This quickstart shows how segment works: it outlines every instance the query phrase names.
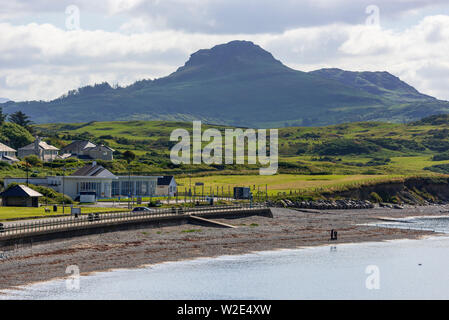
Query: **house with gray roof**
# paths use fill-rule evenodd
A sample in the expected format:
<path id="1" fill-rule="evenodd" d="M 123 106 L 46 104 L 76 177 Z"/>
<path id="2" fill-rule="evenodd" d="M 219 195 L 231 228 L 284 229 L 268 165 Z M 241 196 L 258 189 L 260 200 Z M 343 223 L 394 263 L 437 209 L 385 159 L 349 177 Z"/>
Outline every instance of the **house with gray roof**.
<path id="1" fill-rule="evenodd" d="M 35 155 L 41 160 L 45 162 L 51 161 L 55 160 L 58 156 L 59 149 L 53 146 L 48 144 L 39 137 L 37 137 L 35 141 L 27 146 L 23 147 L 18 150 L 18 157 L 22 159 L 30 155 Z"/>
<path id="2" fill-rule="evenodd" d="M 16 185 L 8 189 L 0 194 L 2 201 L 2 206 L 25 207 L 38 207 L 39 205 L 38 198 L 44 196 L 36 191 L 24 185 Z"/>
<path id="3" fill-rule="evenodd" d="M 62 154 L 69 153 L 75 155 L 82 155 L 84 151 L 85 150 L 89 148 L 97 146 L 89 141 L 87 141 L 77 140 L 62 148 L 61 151 Z"/>
<path id="4" fill-rule="evenodd" d="M 97 145 L 89 141 L 78 140 L 74 141 L 65 147 L 61 149 L 61 157 L 66 158 L 71 156 L 76 157 L 83 160 L 100 160 L 113 161 L 113 153 L 115 150 L 107 146 L 103 145 Z"/>

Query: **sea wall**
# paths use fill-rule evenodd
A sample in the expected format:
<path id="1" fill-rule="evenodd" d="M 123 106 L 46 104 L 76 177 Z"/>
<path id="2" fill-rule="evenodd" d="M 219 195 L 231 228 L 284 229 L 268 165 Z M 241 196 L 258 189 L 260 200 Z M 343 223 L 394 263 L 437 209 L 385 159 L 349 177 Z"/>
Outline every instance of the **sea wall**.
<path id="1" fill-rule="evenodd" d="M 21 247 L 31 246 L 36 243 L 65 239 L 95 234 L 99 234 L 111 232 L 150 228 L 158 228 L 170 226 L 174 226 L 192 223 L 189 215 L 175 215 L 173 216 L 161 217 L 157 219 L 141 220 L 116 221 L 107 223 L 68 227 L 60 228 L 62 229 L 47 230 L 39 232 L 34 232 L 30 234 L 19 234 L 8 236 L 2 236 L 0 239 L 0 250 L 12 250 Z M 199 215 L 204 218 L 211 218 L 218 219 L 222 218 L 229 219 L 236 219 L 256 215 L 269 217 L 273 217 L 270 208 L 246 209 L 243 208 L 235 212 L 227 213 L 203 214 Z"/>

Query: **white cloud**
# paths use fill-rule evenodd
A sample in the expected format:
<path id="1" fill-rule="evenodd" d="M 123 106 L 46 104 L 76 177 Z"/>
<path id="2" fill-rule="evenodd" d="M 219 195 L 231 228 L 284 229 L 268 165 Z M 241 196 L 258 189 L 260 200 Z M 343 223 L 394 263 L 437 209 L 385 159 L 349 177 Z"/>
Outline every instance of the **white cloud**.
<path id="1" fill-rule="evenodd" d="M 250 30 L 246 33 L 209 33 L 207 29 L 221 24 L 219 17 L 213 14 L 214 6 L 225 5 L 223 1 L 189 1 L 195 18 L 206 17 L 201 23 L 208 24 L 205 33 L 171 29 L 176 10 L 169 15 L 155 14 L 153 20 L 148 20 L 142 15 L 137 14 L 117 31 L 89 30 L 67 31 L 50 24 L 37 24 L 15 25 L 11 23 L 0 23 L 0 96 L 16 100 L 35 99 L 51 99 L 79 86 L 105 81 L 112 83 L 128 84 L 140 79 L 165 76 L 183 64 L 194 51 L 237 39 L 251 40 L 273 53 L 277 59 L 292 67 L 307 71 L 323 67 L 337 67 L 349 70 L 389 71 L 415 86 L 421 91 L 445 99 L 449 99 L 448 85 L 449 61 L 449 16 L 441 15 L 427 17 L 415 25 L 403 30 L 392 30 L 379 27 L 338 23 L 298 27 L 279 32 L 270 31 L 254 33 Z M 107 10 L 111 14 L 131 13 L 143 8 L 144 2 L 136 0 L 130 1 L 111 1 L 95 4 L 97 9 Z M 425 2 L 417 1 L 403 1 L 404 7 L 413 10 Z M 171 5 L 178 4 L 180 13 L 187 0 L 171 0 Z M 168 6 L 165 0 L 149 2 L 154 6 Z M 31 10 L 30 5 L 15 2 L 15 8 L 22 6 Z M 49 10 L 50 2 L 37 1 Z M 314 8 L 325 6 L 321 2 L 314 2 Z M 78 1 L 79 6 L 87 6 L 88 1 Z M 333 3 L 337 7 L 345 1 L 340 0 Z M 298 1 L 289 1 L 287 7 L 292 6 Z M 302 3 L 310 6 L 312 2 L 304 1 Z M 205 7 L 200 11 L 201 3 Z"/>
<path id="2" fill-rule="evenodd" d="M 447 0 L 356 0 L 285 0 L 281 1 L 273 0 L 132 0 L 103 0 L 99 1 L 83 0 L 0 0 L 0 18 L 4 21 L 11 21 L 20 16 L 39 16 L 43 13 L 58 13 L 63 17 L 66 6 L 75 5 L 79 7 L 84 18 L 88 19 L 88 15 L 96 14 L 100 17 L 107 15 L 126 17 L 126 20 L 137 19 L 142 19 L 146 21 L 164 21 L 164 24 L 150 24 L 149 27 L 159 27 L 190 32 L 207 33 L 266 33 L 279 32 L 300 27 L 317 26 L 338 23 L 356 24 L 363 23 L 366 18 L 365 8 L 373 4 L 380 8 L 382 19 L 391 20 L 406 16 L 418 15 L 424 9 L 432 8 L 437 11 L 441 6 L 447 5 Z M 102 19 L 98 19 L 99 28 Z M 145 31 L 154 31 L 154 29 L 145 29 Z M 141 30 L 140 24 L 136 32 Z"/>

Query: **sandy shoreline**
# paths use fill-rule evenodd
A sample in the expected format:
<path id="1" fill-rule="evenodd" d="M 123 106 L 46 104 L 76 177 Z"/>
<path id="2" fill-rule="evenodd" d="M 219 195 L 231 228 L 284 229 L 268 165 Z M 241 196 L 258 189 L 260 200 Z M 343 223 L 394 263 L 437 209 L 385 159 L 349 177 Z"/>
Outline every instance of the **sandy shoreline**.
<path id="1" fill-rule="evenodd" d="M 402 210 L 384 209 L 325 211 L 319 214 L 302 212 L 288 209 L 272 209 L 274 219 L 258 216 L 222 221 L 239 227 L 235 229 L 222 229 L 185 225 L 155 229 L 151 228 L 94 235 L 35 245 L 31 248 L 23 248 L 13 251 L 4 252 L 5 256 L 0 262 L 0 290 L 38 282 L 43 282 L 67 276 L 65 272 L 68 265 L 78 265 L 83 275 L 99 272 L 121 269 L 138 268 L 165 262 L 185 260 L 206 257 L 215 257 L 281 249 L 292 249 L 330 244 L 368 242 L 403 239 L 418 239 L 424 236 L 436 235 L 433 232 L 395 229 L 367 226 L 362 224 L 376 222 L 377 217 L 395 219 L 416 216 L 442 216 L 447 212 L 448 206 L 427 206 Z M 337 229 L 339 237 L 338 241 L 329 241 L 331 229 Z"/>

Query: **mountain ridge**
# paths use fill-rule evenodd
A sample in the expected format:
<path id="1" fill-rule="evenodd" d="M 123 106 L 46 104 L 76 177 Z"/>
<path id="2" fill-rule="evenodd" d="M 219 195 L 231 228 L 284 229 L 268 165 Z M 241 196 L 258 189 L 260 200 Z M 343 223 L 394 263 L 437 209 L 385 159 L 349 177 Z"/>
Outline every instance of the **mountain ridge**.
<path id="1" fill-rule="evenodd" d="M 309 72 L 311 74 L 335 80 L 350 86 L 362 89 L 373 94 L 388 95 L 390 91 L 394 90 L 399 92 L 401 98 L 411 101 L 420 100 L 437 100 L 436 98 L 423 94 L 397 77 L 386 71 L 377 71 L 373 72 L 365 71 L 348 71 L 336 68 L 325 68 Z"/>
<path id="2" fill-rule="evenodd" d="M 12 102 L 1 104 L 5 111 L 20 110 L 30 115 L 36 123 L 129 120 L 179 120 L 183 121 L 200 120 L 211 123 L 255 127 L 274 127 L 294 125 L 312 126 L 334 124 L 345 122 L 383 120 L 396 122 L 411 121 L 434 114 L 449 113 L 449 103 L 420 93 L 414 88 L 387 72 L 354 72 L 337 69 L 320 69 L 308 73 L 289 68 L 267 51 L 249 41 L 234 41 L 194 52 L 185 64 L 168 76 L 153 80 L 140 80 L 126 87 L 113 88 L 105 83 L 80 88 L 49 102 L 38 101 Z"/>

